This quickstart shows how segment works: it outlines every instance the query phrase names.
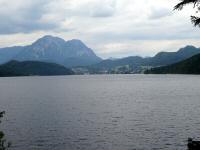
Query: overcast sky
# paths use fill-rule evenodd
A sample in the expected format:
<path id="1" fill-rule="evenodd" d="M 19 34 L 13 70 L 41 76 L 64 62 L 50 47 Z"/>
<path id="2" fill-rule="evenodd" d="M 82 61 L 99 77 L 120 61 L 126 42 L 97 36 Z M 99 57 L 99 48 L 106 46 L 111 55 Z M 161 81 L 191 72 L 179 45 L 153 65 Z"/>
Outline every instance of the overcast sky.
<path id="1" fill-rule="evenodd" d="M 45 35 L 51 35 L 58 36 L 66 40 L 75 39 L 80 39 L 96 52 L 96 54 L 104 58 L 113 57 L 122 57 L 132 55 L 151 56 L 160 51 L 176 51 L 177 49 L 186 45 L 192 45 L 200 47 L 200 29 L 193 27 L 189 19 L 189 16 L 194 13 L 191 6 L 186 7 L 183 11 L 178 12 L 173 10 L 174 5 L 180 1 L 178 0 L 0 0 L 0 47 L 19 45 L 25 45 L 30 44 L 39 38 Z"/>

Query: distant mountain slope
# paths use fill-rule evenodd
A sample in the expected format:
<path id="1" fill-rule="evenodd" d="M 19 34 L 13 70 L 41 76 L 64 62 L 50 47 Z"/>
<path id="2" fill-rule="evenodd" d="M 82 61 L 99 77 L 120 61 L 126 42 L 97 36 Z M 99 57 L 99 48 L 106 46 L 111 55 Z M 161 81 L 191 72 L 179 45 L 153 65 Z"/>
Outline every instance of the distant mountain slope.
<path id="1" fill-rule="evenodd" d="M 0 64 L 2 64 L 7 62 L 13 59 L 16 55 L 22 51 L 24 47 L 17 46 L 19 47 L 14 47 L 0 48 Z"/>
<path id="2" fill-rule="evenodd" d="M 132 57 L 128 57 L 120 59 L 112 60 L 110 59 L 104 60 L 101 62 L 92 66 L 93 67 L 101 69 L 110 69 L 117 66 L 122 66 L 126 65 L 137 66 L 145 63 L 144 58 L 137 56 L 130 56 Z"/>
<path id="3" fill-rule="evenodd" d="M 156 55 L 153 57 L 144 58 L 136 56 L 132 57 L 128 57 L 120 59 L 112 60 L 109 59 L 101 61 L 101 62 L 91 66 L 89 66 L 89 69 L 92 70 L 100 71 L 105 70 L 117 70 L 115 69 L 121 67 L 126 66 L 130 66 L 128 67 L 133 73 L 136 68 L 138 73 L 138 68 L 141 72 L 143 69 L 142 65 L 143 66 L 150 67 L 163 66 L 171 64 L 184 60 L 193 56 L 200 53 L 200 48 L 196 48 L 193 46 L 187 46 L 185 47 L 180 49 L 179 51 L 175 52 L 161 52 Z"/>
<path id="4" fill-rule="evenodd" d="M 31 61 L 20 62 L 18 61 L 11 61 L 5 64 L 1 65 L 0 66 L 0 75 L 1 77 L 12 76 L 25 76 L 38 75 L 43 76 L 60 75 L 70 75 L 74 74 L 72 70 L 68 69 L 67 69 L 64 67 L 63 66 L 52 63 L 39 62 Z"/>
<path id="5" fill-rule="evenodd" d="M 97 56 L 96 56 L 92 49 L 88 48 L 82 41 L 78 40 L 74 40 L 66 41 L 60 38 L 48 35 L 39 39 L 31 45 L 22 47 L 12 47 L 8 48 L 0 49 L 0 64 L 2 64 L 11 60 L 26 61 L 37 61 L 48 62 L 57 63 L 66 66 L 66 67 L 81 66 L 91 65 L 100 62 L 101 60 L 102 59 Z"/>
<path id="6" fill-rule="evenodd" d="M 181 62 L 166 66 L 163 67 L 153 68 L 145 72 L 145 73 L 150 74 L 200 74 L 200 54 L 198 54 L 194 56 Z"/>
<path id="7" fill-rule="evenodd" d="M 200 48 L 197 48 L 193 46 L 187 46 L 185 47 L 180 49 L 179 51 L 175 52 L 161 52 L 156 55 L 153 57 L 152 58 L 150 62 L 151 66 L 162 66 L 172 64 L 183 60 L 191 57 L 195 55 L 200 53 Z"/>
<path id="8" fill-rule="evenodd" d="M 67 41 L 67 42 L 60 38 L 51 36 L 46 36 L 33 43 L 32 45 L 28 46 L 15 57 L 13 58 L 16 60 L 23 61 L 32 60 L 37 61 L 52 62 L 57 63 L 63 65 L 67 67 L 80 66 L 84 66 L 89 65 L 100 62 L 102 58 L 97 57 L 93 51 L 89 48 L 82 42 L 79 40 L 73 40 Z"/>

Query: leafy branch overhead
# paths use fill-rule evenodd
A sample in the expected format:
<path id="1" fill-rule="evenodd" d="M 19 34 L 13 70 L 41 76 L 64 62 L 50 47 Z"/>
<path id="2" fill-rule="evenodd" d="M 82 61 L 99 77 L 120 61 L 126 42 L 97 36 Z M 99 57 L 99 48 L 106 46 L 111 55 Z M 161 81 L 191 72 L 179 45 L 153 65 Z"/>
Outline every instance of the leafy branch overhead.
<path id="1" fill-rule="evenodd" d="M 197 9 L 196 13 L 198 13 L 200 10 L 200 0 L 181 0 L 181 2 L 177 4 L 174 8 L 174 10 L 182 10 L 185 5 L 189 4 L 193 4 L 194 9 Z M 200 17 L 196 16 L 191 16 L 191 20 L 192 22 L 195 26 L 199 26 L 200 28 Z"/>

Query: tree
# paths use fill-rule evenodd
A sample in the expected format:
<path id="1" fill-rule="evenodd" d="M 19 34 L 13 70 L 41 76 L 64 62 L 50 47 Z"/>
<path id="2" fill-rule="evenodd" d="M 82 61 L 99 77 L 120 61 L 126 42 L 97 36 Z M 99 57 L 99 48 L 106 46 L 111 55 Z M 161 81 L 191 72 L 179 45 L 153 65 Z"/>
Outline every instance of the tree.
<path id="1" fill-rule="evenodd" d="M 6 141 L 4 133 L 1 131 L 0 132 L 0 150 L 6 150 L 12 145 L 8 142 L 7 144 L 7 141 Z M 1 119 L 5 113 L 5 111 L 1 112 L 0 113 L 0 122 L 1 124 Z"/>
<path id="2" fill-rule="evenodd" d="M 181 2 L 177 4 L 174 8 L 176 10 L 182 10 L 184 6 L 189 4 L 193 4 L 194 9 L 197 9 L 196 13 L 198 13 L 200 10 L 200 0 L 181 0 Z M 200 17 L 195 16 L 191 16 L 191 20 L 194 25 L 195 26 L 199 26 L 200 28 Z"/>

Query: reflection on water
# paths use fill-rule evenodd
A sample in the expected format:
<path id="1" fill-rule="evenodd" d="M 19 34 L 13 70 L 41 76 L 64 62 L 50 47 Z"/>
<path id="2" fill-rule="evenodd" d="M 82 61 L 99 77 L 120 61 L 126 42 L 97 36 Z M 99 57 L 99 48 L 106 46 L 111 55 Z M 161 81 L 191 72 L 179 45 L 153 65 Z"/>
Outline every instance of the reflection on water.
<path id="1" fill-rule="evenodd" d="M 73 150 L 125 150 L 176 149 L 181 150 L 186 149 L 187 139 L 189 137 L 199 138 L 200 128 L 200 103 L 199 99 L 200 95 L 200 80 L 199 76 L 163 75 L 105 75 L 100 76 L 74 76 L 52 77 L 33 77 L 11 78 L 0 78 L 0 100 L 1 108 L 7 112 L 3 127 L 9 140 L 12 140 L 13 150 L 62 150 L 66 149 Z"/>

